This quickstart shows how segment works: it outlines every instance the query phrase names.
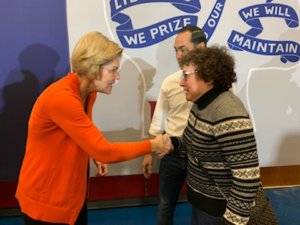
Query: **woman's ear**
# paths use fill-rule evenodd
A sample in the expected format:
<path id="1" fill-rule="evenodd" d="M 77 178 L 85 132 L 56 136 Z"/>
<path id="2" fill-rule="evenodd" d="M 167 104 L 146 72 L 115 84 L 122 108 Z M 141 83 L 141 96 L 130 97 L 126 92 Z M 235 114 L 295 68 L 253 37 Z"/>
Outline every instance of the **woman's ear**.
<path id="1" fill-rule="evenodd" d="M 197 48 L 205 48 L 206 46 L 205 42 L 200 42 L 197 46 Z"/>
<path id="2" fill-rule="evenodd" d="M 207 82 L 206 82 L 209 86 L 213 88 L 214 86 L 214 81 L 212 80 Z"/>

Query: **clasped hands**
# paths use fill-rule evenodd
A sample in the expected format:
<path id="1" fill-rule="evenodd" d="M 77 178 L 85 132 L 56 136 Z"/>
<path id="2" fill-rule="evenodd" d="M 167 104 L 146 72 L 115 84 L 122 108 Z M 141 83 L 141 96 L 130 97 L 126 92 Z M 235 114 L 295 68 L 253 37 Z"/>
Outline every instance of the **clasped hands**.
<path id="1" fill-rule="evenodd" d="M 161 134 L 157 136 L 154 139 L 150 140 L 151 144 L 152 152 L 154 152 L 161 158 L 165 155 L 173 151 L 173 146 L 171 142 L 171 140 L 168 134 Z"/>

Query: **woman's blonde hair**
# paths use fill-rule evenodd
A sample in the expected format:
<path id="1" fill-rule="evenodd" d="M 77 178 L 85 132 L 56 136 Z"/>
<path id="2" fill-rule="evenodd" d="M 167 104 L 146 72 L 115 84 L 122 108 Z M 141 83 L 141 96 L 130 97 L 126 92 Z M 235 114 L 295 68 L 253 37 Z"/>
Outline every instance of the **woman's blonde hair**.
<path id="1" fill-rule="evenodd" d="M 122 54 L 123 50 L 118 44 L 110 40 L 105 36 L 99 32 L 89 32 L 80 38 L 74 49 L 72 53 L 71 60 L 71 66 L 73 72 L 80 76 L 84 75 L 93 78 L 99 74 L 102 65 L 108 63 L 114 59 Z"/>

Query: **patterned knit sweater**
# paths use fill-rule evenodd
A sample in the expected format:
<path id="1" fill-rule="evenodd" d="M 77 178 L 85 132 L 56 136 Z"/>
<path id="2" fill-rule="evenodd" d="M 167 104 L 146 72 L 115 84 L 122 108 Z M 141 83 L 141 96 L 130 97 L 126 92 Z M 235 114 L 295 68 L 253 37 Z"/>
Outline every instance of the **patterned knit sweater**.
<path id="1" fill-rule="evenodd" d="M 189 116 L 188 123 L 182 138 L 172 139 L 174 147 L 186 154 L 188 158 L 188 175 L 187 182 L 188 186 L 187 191 L 189 201 L 196 207 L 212 215 L 219 216 L 223 216 L 224 221 L 229 224 L 248 224 L 250 209 L 259 186 L 260 178 L 257 152 L 255 139 L 252 124 L 247 112 L 241 101 L 233 94 L 229 91 L 224 92 L 213 89 L 203 95 L 194 105 Z M 209 179 L 203 167 L 214 180 L 217 186 Z M 227 197 L 227 201 L 223 198 L 222 192 Z M 200 162 L 204 167 L 199 166 Z"/>

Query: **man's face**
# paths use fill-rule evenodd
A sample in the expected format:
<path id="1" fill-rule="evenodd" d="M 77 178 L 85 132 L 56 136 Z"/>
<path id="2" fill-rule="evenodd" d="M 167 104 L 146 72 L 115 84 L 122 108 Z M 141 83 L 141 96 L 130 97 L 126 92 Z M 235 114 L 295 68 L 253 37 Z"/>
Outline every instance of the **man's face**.
<path id="1" fill-rule="evenodd" d="M 181 59 L 190 51 L 196 47 L 194 45 L 191 41 L 190 43 L 192 33 L 188 31 L 185 32 L 181 33 L 180 32 L 177 36 L 175 40 L 174 47 L 176 54 L 176 58 L 178 63 L 180 63 Z"/>

